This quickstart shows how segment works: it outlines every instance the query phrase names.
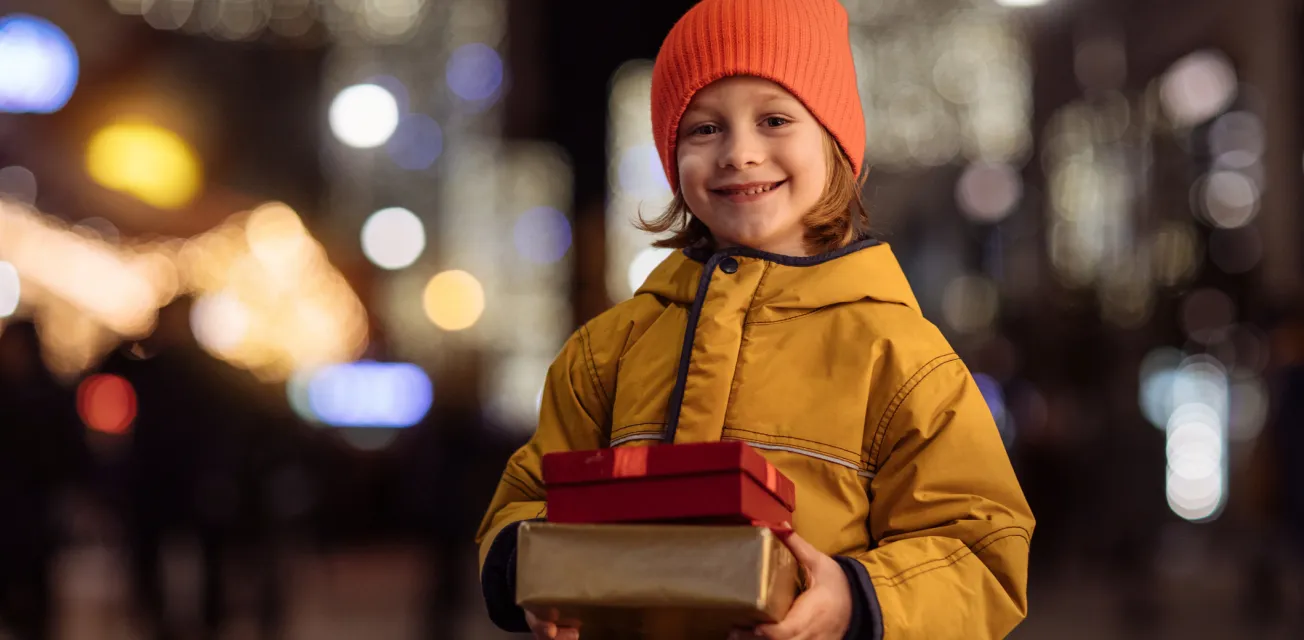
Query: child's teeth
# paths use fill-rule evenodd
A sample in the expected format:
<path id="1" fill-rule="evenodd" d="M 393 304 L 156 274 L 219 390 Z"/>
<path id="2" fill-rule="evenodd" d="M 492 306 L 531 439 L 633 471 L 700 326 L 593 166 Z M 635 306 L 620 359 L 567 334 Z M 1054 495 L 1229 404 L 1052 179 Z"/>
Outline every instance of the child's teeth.
<path id="1" fill-rule="evenodd" d="M 735 192 L 741 195 L 754 195 L 765 192 L 771 189 L 774 185 L 769 185 L 767 186 L 759 187 L 751 189 L 745 191 L 741 191 Z"/>

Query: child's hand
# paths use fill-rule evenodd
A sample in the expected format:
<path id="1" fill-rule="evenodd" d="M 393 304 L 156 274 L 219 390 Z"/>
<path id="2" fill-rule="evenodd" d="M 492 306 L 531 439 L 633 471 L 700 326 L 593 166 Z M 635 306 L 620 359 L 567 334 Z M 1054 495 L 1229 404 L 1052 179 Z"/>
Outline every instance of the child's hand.
<path id="1" fill-rule="evenodd" d="M 527 622 L 536 640 L 579 640 L 579 631 L 577 627 L 562 626 L 557 620 L 557 614 L 555 610 L 545 612 L 541 611 L 539 615 L 527 609 L 525 613 Z"/>
<path id="2" fill-rule="evenodd" d="M 850 623 L 853 606 L 851 588 L 841 567 L 829 556 L 820 552 L 794 532 L 787 537 L 785 542 L 807 574 L 809 588 L 797 598 L 783 620 L 778 623 L 760 625 L 753 631 L 754 637 L 767 638 L 771 640 L 842 640 Z M 746 632 L 733 637 L 747 637 Z"/>

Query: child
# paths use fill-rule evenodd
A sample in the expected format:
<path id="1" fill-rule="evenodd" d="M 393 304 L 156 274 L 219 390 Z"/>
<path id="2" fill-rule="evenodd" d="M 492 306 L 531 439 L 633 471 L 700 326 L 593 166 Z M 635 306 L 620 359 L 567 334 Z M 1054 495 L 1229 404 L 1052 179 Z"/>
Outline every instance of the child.
<path id="1" fill-rule="evenodd" d="M 799 492 L 789 546 L 808 572 L 809 584 L 783 621 L 752 631 L 767 638 L 1002 638 L 1025 616 L 1028 546 L 1034 523 L 987 406 L 967 369 L 936 328 L 925 319 L 889 247 L 866 235 L 867 217 L 858 197 L 865 136 L 845 12 L 835 0 L 704 0 L 685 15 L 665 39 L 653 70 L 652 132 L 676 200 L 665 214 L 642 227 L 674 234 L 658 245 L 679 248 L 653 272 L 635 296 L 587 323 L 572 336 L 549 371 L 537 433 L 510 459 L 478 535 L 483 588 L 491 617 L 499 626 L 545 638 L 580 635 L 513 605 L 516 525 L 546 515 L 539 460 L 546 452 L 730 439 L 748 441 L 794 481 Z"/>

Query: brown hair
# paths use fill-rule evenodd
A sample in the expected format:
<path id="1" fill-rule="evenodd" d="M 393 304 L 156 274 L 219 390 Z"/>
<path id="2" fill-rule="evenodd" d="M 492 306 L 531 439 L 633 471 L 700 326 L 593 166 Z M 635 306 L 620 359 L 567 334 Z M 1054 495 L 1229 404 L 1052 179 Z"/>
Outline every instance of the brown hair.
<path id="1" fill-rule="evenodd" d="M 869 172 L 856 176 L 850 160 L 830 135 L 826 131 L 825 140 L 826 159 L 829 168 L 828 179 L 823 194 L 803 219 L 806 229 L 804 237 L 806 248 L 814 254 L 832 251 L 846 246 L 869 232 L 869 215 L 859 195 Z M 708 227 L 691 212 L 681 190 L 677 190 L 671 203 L 658 217 L 648 220 L 640 216 L 635 225 L 641 230 L 657 234 L 671 232 L 672 236 L 655 241 L 652 246 L 677 249 L 698 246 L 713 247 L 715 241 Z"/>

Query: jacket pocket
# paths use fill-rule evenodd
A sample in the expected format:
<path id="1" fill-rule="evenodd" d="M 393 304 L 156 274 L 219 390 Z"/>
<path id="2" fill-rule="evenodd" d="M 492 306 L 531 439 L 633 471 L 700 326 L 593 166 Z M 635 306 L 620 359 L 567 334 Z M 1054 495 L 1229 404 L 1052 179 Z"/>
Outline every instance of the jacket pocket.
<path id="1" fill-rule="evenodd" d="M 663 438 L 665 424 L 661 422 L 651 422 L 647 423 L 636 423 L 613 428 L 609 440 L 609 446 L 613 448 L 625 444 L 641 441 L 658 441 Z"/>
<path id="2" fill-rule="evenodd" d="M 757 449 L 786 452 L 805 456 L 843 467 L 854 471 L 861 477 L 869 479 L 874 477 L 874 472 L 869 470 L 864 462 L 852 458 L 849 452 L 817 441 L 775 434 L 770 434 L 737 428 L 725 427 L 722 432 L 722 440 L 737 440 L 746 442 Z"/>

